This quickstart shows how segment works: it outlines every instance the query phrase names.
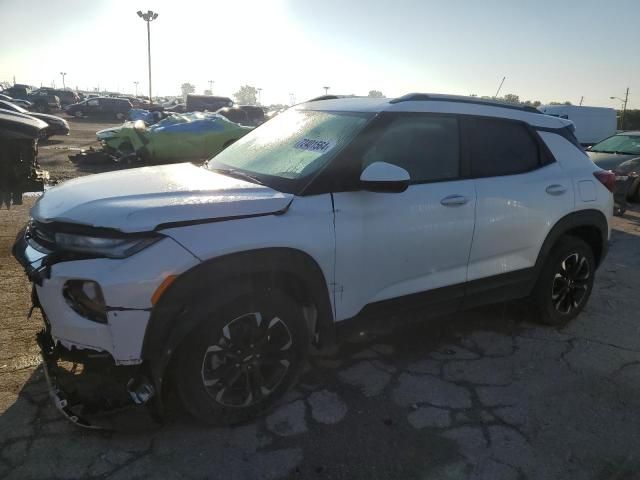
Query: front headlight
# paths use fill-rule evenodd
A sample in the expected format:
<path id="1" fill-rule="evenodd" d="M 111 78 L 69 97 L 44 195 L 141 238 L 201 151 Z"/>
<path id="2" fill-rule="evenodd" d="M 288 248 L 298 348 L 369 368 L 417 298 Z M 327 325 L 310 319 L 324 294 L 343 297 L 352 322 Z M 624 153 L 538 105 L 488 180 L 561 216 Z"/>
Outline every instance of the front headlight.
<path id="1" fill-rule="evenodd" d="M 143 237 L 96 237 L 65 233 L 55 233 L 55 242 L 58 249 L 101 256 L 112 258 L 126 258 L 144 249 L 157 241 L 162 237 L 159 235 Z"/>

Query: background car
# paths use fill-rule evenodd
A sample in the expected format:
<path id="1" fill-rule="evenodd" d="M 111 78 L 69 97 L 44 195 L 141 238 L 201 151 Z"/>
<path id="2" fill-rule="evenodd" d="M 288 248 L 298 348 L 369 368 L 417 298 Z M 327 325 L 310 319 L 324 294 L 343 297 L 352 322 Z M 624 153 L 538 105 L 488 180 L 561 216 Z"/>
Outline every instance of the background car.
<path id="1" fill-rule="evenodd" d="M 60 99 L 55 95 L 51 94 L 44 90 L 37 90 L 27 85 L 17 84 L 1 92 L 1 93 L 10 97 L 17 99 L 27 100 L 33 104 L 32 109 L 38 112 L 44 113 L 53 110 L 61 108 Z"/>
<path id="2" fill-rule="evenodd" d="M 587 149 L 587 153 L 591 159 L 596 165 L 605 170 L 612 170 L 616 175 L 616 183 L 619 196 L 635 202 L 640 201 L 640 131 L 631 131 L 617 134 L 610 137 Z"/>
<path id="3" fill-rule="evenodd" d="M 119 120 L 123 120 L 127 118 L 132 106 L 131 102 L 127 99 L 107 97 L 92 98 L 66 107 L 66 114 L 80 118 L 83 117 L 91 117 L 114 118 Z"/>
<path id="4" fill-rule="evenodd" d="M 64 107 L 81 101 L 80 96 L 75 92 L 71 90 L 56 89 L 43 87 L 38 90 L 49 94 L 57 96 L 60 100 L 61 107 Z"/>
<path id="5" fill-rule="evenodd" d="M 67 121 L 62 118 L 53 115 L 34 112 L 31 112 L 19 106 L 7 101 L 0 100 L 0 109 L 6 111 L 18 113 L 31 116 L 45 122 L 48 125 L 45 131 L 44 137 L 47 138 L 54 135 L 68 135 L 70 131 Z"/>
<path id="6" fill-rule="evenodd" d="M 233 102 L 230 98 L 226 97 L 207 95 L 200 95 L 188 94 L 186 100 L 186 112 L 206 111 L 215 112 L 221 108 L 233 106 Z"/>
<path id="7" fill-rule="evenodd" d="M 26 100 L 19 99 L 15 99 L 9 96 L 4 94 L 0 94 L 0 100 L 3 100 L 27 109 L 31 108 L 33 104 L 30 102 Z"/>

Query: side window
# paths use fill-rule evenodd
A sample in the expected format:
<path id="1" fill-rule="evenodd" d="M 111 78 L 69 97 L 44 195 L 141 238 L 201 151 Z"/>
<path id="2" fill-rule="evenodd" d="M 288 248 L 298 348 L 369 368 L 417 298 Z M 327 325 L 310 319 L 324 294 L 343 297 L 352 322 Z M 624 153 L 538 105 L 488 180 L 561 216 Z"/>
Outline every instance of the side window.
<path id="1" fill-rule="evenodd" d="M 399 166 L 408 171 L 412 182 L 422 182 L 443 180 L 457 178 L 460 172 L 460 154 L 458 120 L 454 117 L 413 114 L 406 115 L 398 114 L 384 130 L 363 155 L 363 168 L 375 162 L 385 162 Z"/>
<path id="2" fill-rule="evenodd" d="M 526 127 L 522 124 L 513 121 L 479 118 L 469 118 L 464 121 L 467 135 L 471 157 L 471 171 L 473 177 L 488 177 L 518 174 L 532 170 L 540 166 L 540 154 L 538 145 Z"/>
<path id="3" fill-rule="evenodd" d="M 97 100 L 90 100 L 86 103 L 90 106 L 97 106 L 99 105 L 99 101 Z"/>

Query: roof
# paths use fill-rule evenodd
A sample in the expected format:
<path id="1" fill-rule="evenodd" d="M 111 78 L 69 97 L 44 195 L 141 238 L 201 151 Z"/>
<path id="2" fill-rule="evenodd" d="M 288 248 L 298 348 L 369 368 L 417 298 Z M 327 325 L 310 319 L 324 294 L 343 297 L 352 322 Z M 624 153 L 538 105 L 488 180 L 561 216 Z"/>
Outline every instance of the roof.
<path id="1" fill-rule="evenodd" d="M 353 97 L 311 101 L 297 105 L 296 108 L 303 109 L 324 111 L 367 112 L 375 113 L 384 112 L 420 112 L 461 114 L 504 118 L 523 121 L 535 126 L 550 128 L 562 128 L 567 126 L 567 122 L 561 119 L 544 114 L 531 107 L 505 103 L 491 99 L 481 99 L 477 97 L 471 97 L 437 94 L 410 94 L 395 99 L 362 97 Z"/>

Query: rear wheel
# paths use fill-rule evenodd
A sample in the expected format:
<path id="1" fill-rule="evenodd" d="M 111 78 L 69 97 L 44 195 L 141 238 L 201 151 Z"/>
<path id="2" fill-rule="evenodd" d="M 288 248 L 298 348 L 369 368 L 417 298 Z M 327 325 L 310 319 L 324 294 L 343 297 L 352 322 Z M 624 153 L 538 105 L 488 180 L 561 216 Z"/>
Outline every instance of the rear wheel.
<path id="1" fill-rule="evenodd" d="M 84 115 L 82 111 L 81 110 L 77 110 L 74 112 L 74 116 L 77 118 L 82 118 Z"/>
<path id="2" fill-rule="evenodd" d="M 309 333 L 299 305 L 283 293 L 271 290 L 266 290 L 249 296 L 240 297 L 221 308 L 209 312 L 197 328 L 189 335 L 178 353 L 175 370 L 178 393 L 187 410 L 197 418 L 209 424 L 217 425 L 238 423 L 254 417 L 269 409 L 296 381 L 305 363 L 309 344 Z M 202 310 L 207 311 L 206 304 Z"/>
<path id="3" fill-rule="evenodd" d="M 123 120 L 125 118 L 125 114 L 121 112 L 117 112 L 115 115 L 115 118 L 118 120 Z"/>
<path id="4" fill-rule="evenodd" d="M 566 324 L 581 312 L 589 299 L 593 286 L 595 271 L 595 259 L 592 250 L 587 243 L 576 237 L 567 236 L 562 238 L 551 251 L 545 263 L 533 293 L 533 299 L 540 312 L 540 320 L 543 324 L 558 326 Z"/>

